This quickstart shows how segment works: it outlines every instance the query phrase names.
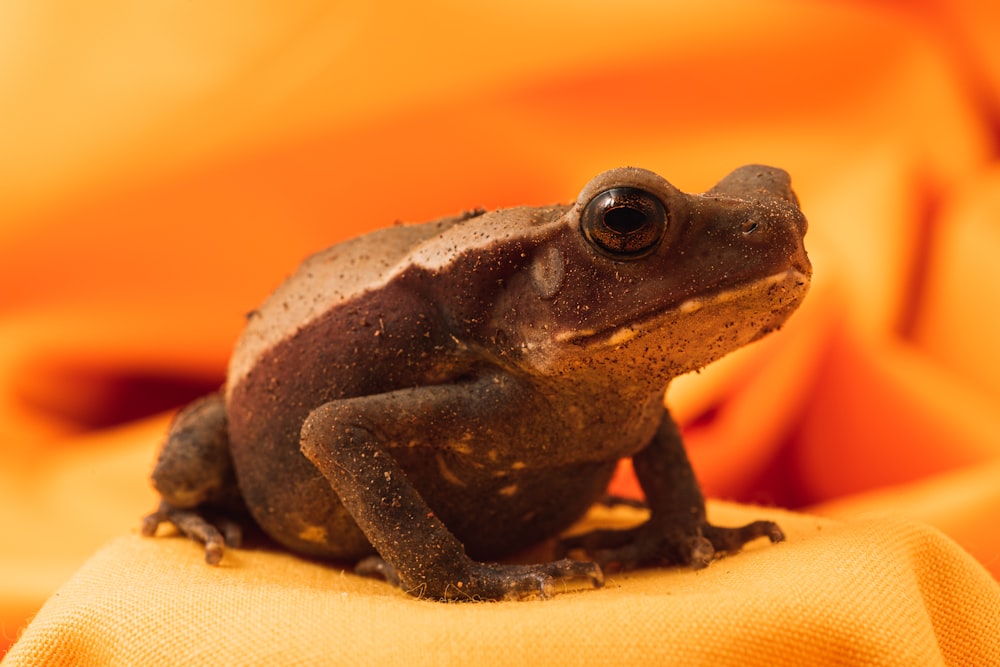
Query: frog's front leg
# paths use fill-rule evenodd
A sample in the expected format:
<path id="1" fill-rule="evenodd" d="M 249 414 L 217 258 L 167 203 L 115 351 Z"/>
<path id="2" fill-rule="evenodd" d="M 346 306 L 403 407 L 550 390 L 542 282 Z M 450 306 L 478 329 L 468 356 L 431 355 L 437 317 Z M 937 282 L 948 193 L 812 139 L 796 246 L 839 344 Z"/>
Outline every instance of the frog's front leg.
<path id="1" fill-rule="evenodd" d="M 177 414 L 172 423 L 151 478 L 162 499 L 158 509 L 143 519 L 141 531 L 144 536 L 153 536 L 161 523 L 170 523 L 187 536 L 204 544 L 206 561 L 212 565 L 220 563 L 226 545 L 239 548 L 242 536 L 239 524 L 230 517 L 240 505 L 230 456 L 225 406 L 222 394 L 218 391 L 192 403 Z"/>
<path id="2" fill-rule="evenodd" d="M 775 522 L 758 521 L 739 527 L 720 527 L 707 523 L 704 497 L 690 465 L 679 431 L 666 409 L 653 442 L 632 458 L 636 474 L 646 496 L 651 517 L 644 523 L 630 530 L 599 530 L 564 540 L 561 547 L 565 550 L 582 549 L 602 564 L 615 563 L 625 567 L 653 564 L 688 565 L 696 569 L 705 567 L 718 553 L 737 551 L 748 542 L 766 536 L 773 542 L 784 541 L 784 534 Z"/>
<path id="3" fill-rule="evenodd" d="M 500 437 L 506 422 L 495 411 L 496 406 L 517 405 L 515 383 L 496 374 L 460 384 L 430 386 L 330 402 L 311 412 L 301 431 L 301 450 L 327 479 L 385 564 L 362 564 L 369 571 L 378 571 L 413 595 L 442 599 L 501 599 L 552 595 L 556 581 L 589 579 L 595 587 L 603 585 L 603 573 L 596 563 L 568 560 L 532 565 L 506 565 L 476 562 L 467 556 L 463 545 L 434 513 L 394 459 L 391 448 L 410 446 L 414 441 L 443 447 L 470 432 Z"/>

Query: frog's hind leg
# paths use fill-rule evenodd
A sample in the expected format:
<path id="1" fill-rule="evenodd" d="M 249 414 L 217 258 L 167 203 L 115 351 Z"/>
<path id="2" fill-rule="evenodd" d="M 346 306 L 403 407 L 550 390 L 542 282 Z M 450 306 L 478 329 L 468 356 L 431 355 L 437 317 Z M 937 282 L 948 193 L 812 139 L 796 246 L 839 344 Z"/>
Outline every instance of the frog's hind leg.
<path id="1" fill-rule="evenodd" d="M 141 528 L 142 535 L 153 536 L 161 523 L 170 523 L 188 537 L 204 544 L 206 561 L 214 565 L 220 562 L 226 546 L 239 547 L 242 540 L 242 532 L 238 523 L 230 517 L 240 505 L 230 456 L 225 408 L 222 394 L 217 392 L 196 401 L 180 411 L 171 424 L 167 439 L 161 451 L 151 479 L 162 500 L 156 511 L 144 517 Z"/>

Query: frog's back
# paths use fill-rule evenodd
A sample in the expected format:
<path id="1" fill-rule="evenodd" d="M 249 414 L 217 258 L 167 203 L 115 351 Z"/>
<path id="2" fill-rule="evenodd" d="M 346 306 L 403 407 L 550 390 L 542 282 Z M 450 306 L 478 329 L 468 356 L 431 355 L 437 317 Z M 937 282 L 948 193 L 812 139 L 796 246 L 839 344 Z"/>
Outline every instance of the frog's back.
<path id="1" fill-rule="evenodd" d="M 252 313 L 230 360 L 227 384 L 227 395 L 238 384 L 262 353 L 337 306 L 366 291 L 383 285 L 394 275 L 403 261 L 418 245 L 470 217 L 471 213 L 420 224 L 395 226 L 378 230 L 337 244 L 308 257 L 290 277 L 276 289 L 260 307 Z"/>

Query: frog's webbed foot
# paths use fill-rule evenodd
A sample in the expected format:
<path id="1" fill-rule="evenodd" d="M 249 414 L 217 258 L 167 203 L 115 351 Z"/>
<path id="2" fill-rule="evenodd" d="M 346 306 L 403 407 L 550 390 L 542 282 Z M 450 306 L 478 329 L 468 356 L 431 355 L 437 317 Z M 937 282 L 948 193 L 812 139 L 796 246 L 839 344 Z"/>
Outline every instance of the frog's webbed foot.
<path id="1" fill-rule="evenodd" d="M 775 523 L 768 521 L 756 521 L 740 527 L 731 528 L 714 526 L 706 522 L 690 527 L 652 519 L 634 528 L 623 530 L 599 530 L 564 539 L 559 545 L 562 553 L 582 549 L 602 565 L 615 564 L 625 569 L 649 565 L 686 565 L 696 569 L 704 568 L 719 554 L 740 550 L 747 543 L 763 536 L 776 543 L 785 540 L 784 532 Z"/>
<path id="2" fill-rule="evenodd" d="M 604 576 L 600 566 L 593 562 L 564 559 L 546 563 L 527 565 L 467 562 L 462 574 L 458 574 L 440 591 L 432 591 L 425 583 L 409 587 L 406 592 L 422 597 L 426 595 L 448 600 L 500 600 L 523 599 L 535 597 L 545 599 L 554 596 L 558 584 L 573 585 L 587 580 L 595 589 L 604 586 Z M 373 556 L 360 561 L 354 569 L 358 575 L 378 577 L 398 587 L 408 588 L 396 569 L 380 557 Z"/>
<path id="3" fill-rule="evenodd" d="M 228 517 L 198 509 L 182 509 L 162 501 L 157 510 L 143 518 L 141 529 L 142 536 L 153 537 L 161 523 L 169 523 L 183 534 L 205 546 L 205 559 L 208 564 L 215 565 L 220 563 L 226 547 L 239 548 L 242 543 L 242 529 L 237 522 Z"/>

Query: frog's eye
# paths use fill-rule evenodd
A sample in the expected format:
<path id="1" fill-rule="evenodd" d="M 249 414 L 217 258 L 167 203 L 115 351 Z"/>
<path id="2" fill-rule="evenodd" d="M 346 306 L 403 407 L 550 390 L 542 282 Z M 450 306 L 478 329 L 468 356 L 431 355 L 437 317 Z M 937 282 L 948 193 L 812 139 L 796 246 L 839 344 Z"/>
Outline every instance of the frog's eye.
<path id="1" fill-rule="evenodd" d="M 662 202 L 649 192 L 634 187 L 617 187 L 599 193 L 586 204 L 581 215 L 581 228 L 587 240 L 600 251 L 617 259 L 636 259 L 654 251 L 661 239 L 667 224 L 668 214 Z"/>

